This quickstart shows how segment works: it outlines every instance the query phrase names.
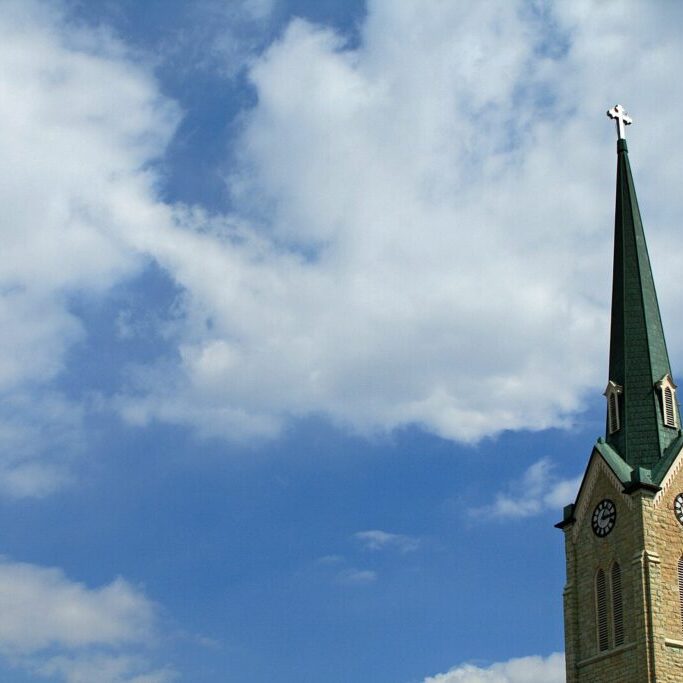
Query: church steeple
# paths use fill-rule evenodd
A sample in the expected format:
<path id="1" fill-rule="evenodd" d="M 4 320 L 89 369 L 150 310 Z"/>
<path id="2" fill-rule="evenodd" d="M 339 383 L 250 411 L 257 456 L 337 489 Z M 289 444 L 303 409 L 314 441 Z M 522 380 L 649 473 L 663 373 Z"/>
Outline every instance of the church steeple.
<path id="1" fill-rule="evenodd" d="M 607 443 L 633 468 L 653 469 L 679 434 L 680 418 L 651 267 L 629 161 L 627 144 L 624 138 L 624 126 L 632 122 L 618 105 L 607 113 L 617 120 L 618 132 L 617 151 L 618 155 L 616 197 L 609 381 L 605 394 L 607 398 Z"/>
<path id="2" fill-rule="evenodd" d="M 607 435 L 594 445 L 575 502 L 565 507 L 562 521 L 555 525 L 564 531 L 567 578 L 564 591 L 566 683 L 677 683 L 683 680 L 683 436 L 655 289 L 623 131 L 631 121 L 619 105 L 607 113 L 618 122 L 618 154 L 610 357 L 607 396 Z"/>

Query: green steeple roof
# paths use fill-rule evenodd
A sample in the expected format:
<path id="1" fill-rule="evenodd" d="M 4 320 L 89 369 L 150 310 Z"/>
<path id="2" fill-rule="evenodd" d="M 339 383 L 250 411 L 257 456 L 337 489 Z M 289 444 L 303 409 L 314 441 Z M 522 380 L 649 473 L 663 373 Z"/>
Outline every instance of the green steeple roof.
<path id="1" fill-rule="evenodd" d="M 618 391 L 619 426 L 616 430 L 608 417 L 606 441 L 627 464 L 634 468 L 653 469 L 667 453 L 667 448 L 679 437 L 680 429 L 665 426 L 662 414 L 661 394 L 656 384 L 671 373 L 669 361 L 651 267 L 629 161 L 626 140 L 619 139 L 617 145 L 618 156 L 614 250 L 614 260 L 609 378 Z M 678 407 L 674 399 L 676 424 L 680 425 Z"/>

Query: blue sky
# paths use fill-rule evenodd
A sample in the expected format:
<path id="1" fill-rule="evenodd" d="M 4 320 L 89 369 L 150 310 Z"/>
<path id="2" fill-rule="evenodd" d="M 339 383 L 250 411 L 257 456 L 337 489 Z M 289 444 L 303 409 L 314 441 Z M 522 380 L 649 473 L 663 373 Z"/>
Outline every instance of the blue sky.
<path id="1" fill-rule="evenodd" d="M 683 171 L 672 152 L 681 95 L 680 9 L 672 3 L 550 2 L 449 3 L 436 0 L 144 0 L 0 0 L 0 235 L 0 506 L 3 521 L 0 567 L 0 678 L 13 682 L 118 683 L 321 681 L 328 683 L 559 683 L 564 680 L 561 599 L 564 578 L 563 539 L 552 525 L 572 498 L 593 442 L 604 430 L 602 391 L 606 382 L 615 160 L 613 127 L 603 112 L 619 100 L 634 117 L 628 139 L 674 370 L 683 360 L 683 295 L 678 284 Z"/>

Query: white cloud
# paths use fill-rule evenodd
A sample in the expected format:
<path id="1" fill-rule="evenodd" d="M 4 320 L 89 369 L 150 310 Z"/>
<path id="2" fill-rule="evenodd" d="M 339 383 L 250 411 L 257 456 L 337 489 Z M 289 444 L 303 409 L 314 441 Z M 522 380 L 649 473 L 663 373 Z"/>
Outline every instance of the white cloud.
<path id="1" fill-rule="evenodd" d="M 5 1 L 0 19 L 0 188 L 2 253 L 0 257 L 0 391 L 5 397 L 42 395 L 65 369 L 66 355 L 85 334 L 68 301 L 75 293 L 98 297 L 154 259 L 183 291 L 174 328 L 164 333 L 178 352 L 134 372 L 112 404 L 131 422 L 163 421 L 191 425 L 202 434 L 238 438 L 273 437 L 289 419 L 317 414 L 363 434 L 416 424 L 443 437 L 471 441 L 506 430 L 568 425 L 588 392 L 604 383 L 611 249 L 614 141 L 603 110 L 622 98 L 637 121 L 632 130 L 634 161 L 667 327 L 683 324 L 683 294 L 676 285 L 676 255 L 683 247 L 678 221 L 683 171 L 667 151 L 680 97 L 676 90 L 683 48 L 674 29 L 682 9 L 672 4 L 575 2 L 532 12 L 527 3 L 439 3 L 430 13 L 416 0 L 370 2 L 358 45 L 350 47 L 332 31 L 296 20 L 250 69 L 258 104 L 241 118 L 244 126 L 230 183 L 236 214 L 209 218 L 198 208 L 171 207 L 159 201 L 154 161 L 162 156 L 178 120 L 177 109 L 161 96 L 151 72 L 105 31 L 75 28 L 58 15 L 56 3 Z M 41 494 L 68 477 L 37 444 L 28 460 L 48 477 L 16 477 L 15 489 Z M 239 10 L 255 20 L 267 20 L 268 6 L 246 3 Z M 674 357 L 683 358 L 683 341 L 670 337 Z M 25 415 L 27 425 L 39 421 L 40 411 Z M 63 399 L 65 416 L 79 412 Z"/>
<path id="2" fill-rule="evenodd" d="M 53 657 L 44 664 L 37 667 L 35 671 L 40 675 L 51 677 L 58 676 L 67 683 L 116 683 L 170 683 L 178 678 L 177 674 L 171 670 L 159 670 L 145 673 L 144 670 L 148 668 L 145 662 L 133 657 L 100 655 L 89 657 Z"/>
<path id="3" fill-rule="evenodd" d="M 60 570 L 38 567 L 33 565 L 3 561 L 0 565 L 0 647 L 10 652 L 31 652 L 55 645 L 70 648 L 99 644 L 116 645 L 133 641 L 145 640 L 151 636 L 155 610 L 144 596 L 120 578 L 100 589 L 91 589 L 67 579 Z"/>
<path id="4" fill-rule="evenodd" d="M 492 505 L 474 509 L 470 511 L 471 516 L 479 518 L 488 518 L 492 515 L 501 518 L 522 518 L 532 516 L 550 510 L 557 510 L 574 501 L 581 481 L 582 476 L 569 479 L 560 479 L 554 473 L 554 465 L 549 459 L 544 458 L 530 466 L 519 481 L 514 482 L 509 488 L 509 492 L 498 493 Z"/>
<path id="5" fill-rule="evenodd" d="M 624 14 L 648 14 L 642 23 L 613 22 L 613 8 L 582 19 L 586 5 L 534 14 L 525 3 L 440 4 L 430 13 L 418 2 L 371 1 L 359 48 L 349 48 L 337 34 L 297 19 L 250 71 L 259 102 L 247 116 L 231 187 L 240 219 L 207 221 L 196 214 L 180 216 L 172 250 L 161 239 L 148 247 L 186 291 L 187 326 L 180 334 L 180 367 L 142 372 L 135 391 L 122 400 L 124 414 L 141 424 L 154 418 L 196 425 L 202 433 L 236 437 L 274 434 L 292 417 L 321 414 L 364 434 L 416 424 L 444 437 L 470 441 L 505 430 L 570 425 L 586 394 L 605 383 L 615 139 L 603 111 L 620 97 L 641 117 L 642 132 L 633 138 L 638 177 L 658 178 L 665 170 L 655 162 L 669 147 L 657 128 L 675 126 L 674 109 L 658 110 L 641 95 L 642 78 L 654 100 L 668 97 L 683 58 L 683 47 L 672 32 L 656 33 L 671 17 L 663 5 L 628 6 Z M 656 236 L 666 235 L 675 254 L 683 244 L 672 219 L 657 226 Z M 644 185 L 651 197 L 675 206 L 680 200 L 672 185 L 668 197 L 653 183 Z M 679 295 L 671 275 L 661 280 L 673 302 Z M 622 68 L 637 53 L 639 66 L 655 59 L 657 67 Z M 667 161 L 665 169 L 679 182 L 682 173 Z M 663 266 L 668 257 L 654 246 L 653 254 Z M 609 27 L 611 40 L 598 36 Z"/>
<path id="6" fill-rule="evenodd" d="M 560 653 L 554 653 L 546 658 L 534 656 L 512 659 L 506 662 L 492 664 L 488 667 L 481 667 L 470 664 L 466 664 L 453 668 L 449 672 L 426 678 L 423 683 L 565 683 L 565 668 L 564 655 Z"/>
<path id="7" fill-rule="evenodd" d="M 402 553 L 406 553 L 414 551 L 418 549 L 420 545 L 420 540 L 414 537 L 400 534 L 391 533 L 380 530 L 369 530 L 355 533 L 354 538 L 360 542 L 365 549 L 372 551 L 379 551 L 387 549 L 392 549 L 397 550 Z"/>
<path id="8" fill-rule="evenodd" d="M 182 13 L 181 28 L 171 34 L 159 47 L 165 67 L 171 65 L 176 71 L 201 70 L 231 78 L 241 73 L 256 56 L 265 43 L 275 6 L 275 0 L 199 0 L 185 7 L 173 10 Z"/>
<path id="9" fill-rule="evenodd" d="M 337 573 L 336 579 L 339 583 L 349 585 L 365 585 L 373 583 L 377 580 L 377 573 L 373 570 L 364 569 L 348 568 Z"/>
<path id="10" fill-rule="evenodd" d="M 348 565 L 347 560 L 344 556 L 338 555 L 326 555 L 317 559 L 315 564 L 320 568 L 324 569 L 327 576 L 339 584 L 352 586 L 357 585 L 365 585 L 373 583 L 378 579 L 378 575 L 375 570 L 367 569 L 362 569 Z"/>
<path id="11" fill-rule="evenodd" d="M 70 468 L 73 457 L 82 452 L 84 447 L 82 431 L 83 407 L 66 400 L 60 395 L 53 392 L 43 391 L 38 395 L 25 391 L 8 393 L 4 397 L 0 391 L 0 493 L 13 498 L 43 497 L 71 481 Z"/>
<path id="12" fill-rule="evenodd" d="M 326 555 L 317 559 L 316 563 L 321 566 L 336 566 L 344 563 L 345 559 L 342 555 Z"/>
<path id="13" fill-rule="evenodd" d="M 103 30 L 89 31 L 70 25 L 59 12 L 60 3 L 3 0 L 0 18 L 0 169 L 1 240 L 0 269 L 0 455 L 0 491 L 15 496 L 45 495 L 69 480 L 69 459 L 82 448 L 82 409 L 49 387 L 65 368 L 67 353 L 85 337 L 82 325 L 71 309 L 72 296 L 85 292 L 90 297 L 100 296 L 122 279 L 137 273 L 147 260 L 125 236 L 143 230 L 153 224 L 155 181 L 148 165 L 161 154 L 178 118 L 174 106 L 160 97 L 151 74 L 128 55 L 124 46 Z"/>
<path id="14" fill-rule="evenodd" d="M 1 559 L 0 564 L 0 652 L 14 665 L 42 675 L 56 676 L 67 683 L 80 683 L 96 680 L 100 683 L 160 683 L 172 680 L 175 674 L 169 669 L 154 670 L 138 650 L 151 644 L 158 633 L 156 607 L 142 593 L 120 578 L 105 586 L 94 589 L 68 579 L 61 570 Z"/>

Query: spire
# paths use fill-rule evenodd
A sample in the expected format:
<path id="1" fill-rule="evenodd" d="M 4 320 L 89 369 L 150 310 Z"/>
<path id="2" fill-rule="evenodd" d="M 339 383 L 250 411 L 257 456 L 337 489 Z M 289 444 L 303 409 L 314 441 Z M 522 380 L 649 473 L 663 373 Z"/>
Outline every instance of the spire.
<path id="1" fill-rule="evenodd" d="M 608 401 L 607 442 L 631 467 L 652 469 L 664 455 L 667 448 L 679 435 L 680 420 L 654 282 L 629 161 L 627 144 L 624 135 L 625 125 L 632 123 L 619 104 L 607 114 L 616 120 L 619 138 L 617 144 L 618 160 L 617 173 L 611 332 L 608 386 L 605 393 Z"/>

